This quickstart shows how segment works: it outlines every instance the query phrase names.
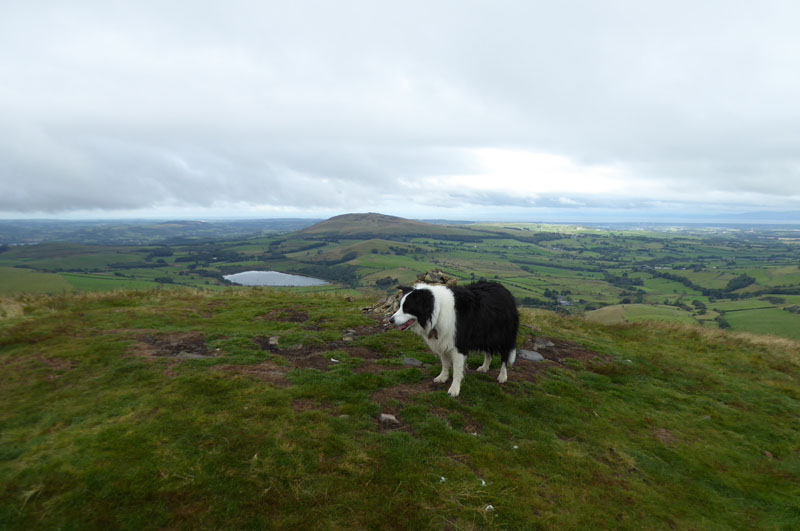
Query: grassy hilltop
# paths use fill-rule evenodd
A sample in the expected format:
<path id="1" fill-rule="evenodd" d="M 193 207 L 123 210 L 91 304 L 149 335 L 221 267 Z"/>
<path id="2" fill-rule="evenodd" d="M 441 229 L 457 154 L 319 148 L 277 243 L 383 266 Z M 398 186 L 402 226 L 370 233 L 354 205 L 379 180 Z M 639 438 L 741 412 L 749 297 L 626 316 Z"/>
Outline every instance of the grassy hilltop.
<path id="1" fill-rule="evenodd" d="M 162 290 L 6 297 L 0 305 L 0 528 L 272 528 L 276 529 L 387 528 L 665 528 L 691 529 L 796 528 L 800 527 L 800 345 L 795 341 L 667 323 L 602 324 L 540 310 L 524 310 L 519 344 L 540 350 L 546 362 L 517 361 L 505 386 L 496 384 L 497 362 L 488 376 L 469 371 L 458 399 L 449 399 L 443 386 L 434 385 L 435 359 L 415 335 L 389 330 L 362 309 L 375 298 L 274 289 Z M 395 414 L 399 424 L 381 424 L 379 413 Z"/>

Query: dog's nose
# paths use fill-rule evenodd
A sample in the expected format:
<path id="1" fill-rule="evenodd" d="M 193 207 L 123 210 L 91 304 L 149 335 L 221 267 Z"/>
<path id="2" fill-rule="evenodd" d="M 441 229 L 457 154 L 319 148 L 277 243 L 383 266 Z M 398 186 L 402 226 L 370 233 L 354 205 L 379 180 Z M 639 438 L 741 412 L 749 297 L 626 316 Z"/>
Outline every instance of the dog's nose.
<path id="1" fill-rule="evenodd" d="M 393 315 L 389 320 L 390 325 L 395 323 L 395 319 Z"/>

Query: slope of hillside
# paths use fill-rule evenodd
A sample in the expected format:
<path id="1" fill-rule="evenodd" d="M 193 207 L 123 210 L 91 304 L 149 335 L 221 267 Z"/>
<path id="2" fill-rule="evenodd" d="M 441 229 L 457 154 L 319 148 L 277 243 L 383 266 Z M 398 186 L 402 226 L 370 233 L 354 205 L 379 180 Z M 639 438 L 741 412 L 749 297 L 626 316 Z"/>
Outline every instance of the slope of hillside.
<path id="1" fill-rule="evenodd" d="M 796 472 L 800 467 L 800 349 L 797 342 L 658 323 L 607 326 L 539 311 L 525 311 L 518 345 L 540 350 L 545 362 L 517 361 L 505 386 L 496 384 L 497 359 L 488 376 L 469 371 L 457 401 L 431 381 L 438 371 L 435 359 L 415 335 L 391 330 L 360 309 L 372 300 L 301 294 L 280 288 L 223 291 L 168 290 L 55 297 L 30 296 L 0 301 L 0 529 L 60 528 L 479 528 L 799 528 L 800 502 Z M 398 423 L 380 423 L 380 413 L 394 414 Z M 473 369 L 482 361 L 474 354 L 468 362 Z"/>
<path id="2" fill-rule="evenodd" d="M 355 213 L 336 216 L 299 231 L 298 234 L 308 238 L 323 237 L 352 238 L 365 238 L 395 236 L 422 236 L 431 237 L 452 236 L 456 237 L 460 236 L 477 238 L 485 233 L 464 228 L 418 221 L 376 213 Z"/>

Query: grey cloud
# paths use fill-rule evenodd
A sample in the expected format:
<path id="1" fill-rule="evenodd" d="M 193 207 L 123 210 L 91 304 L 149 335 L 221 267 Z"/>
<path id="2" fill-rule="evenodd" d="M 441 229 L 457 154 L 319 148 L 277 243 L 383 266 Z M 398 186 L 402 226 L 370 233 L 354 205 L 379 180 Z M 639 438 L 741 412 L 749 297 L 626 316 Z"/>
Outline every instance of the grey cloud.
<path id="1" fill-rule="evenodd" d="M 457 203 L 518 208 L 623 208 L 625 199 L 569 195 L 579 206 L 555 197 L 521 198 L 509 193 L 454 190 L 432 198 L 413 185 L 439 176 L 481 172 L 469 150 L 488 147 L 555 153 L 581 164 L 618 165 L 638 181 L 652 181 L 711 200 L 715 194 L 750 194 L 760 202 L 800 200 L 800 153 L 796 149 L 800 127 L 800 42 L 795 27 L 800 4 L 767 0 L 749 8 L 724 2 L 586 2 L 409 2 L 393 5 L 371 2 L 213 2 L 59 3 L 4 2 L 0 9 L 0 71 L 4 80 L 0 96 L 0 211 L 19 212 L 149 208 L 168 204 L 210 207 L 222 203 L 344 209 L 399 199 L 435 206 Z M 658 197 L 642 197 L 633 202 L 659 201 Z"/>

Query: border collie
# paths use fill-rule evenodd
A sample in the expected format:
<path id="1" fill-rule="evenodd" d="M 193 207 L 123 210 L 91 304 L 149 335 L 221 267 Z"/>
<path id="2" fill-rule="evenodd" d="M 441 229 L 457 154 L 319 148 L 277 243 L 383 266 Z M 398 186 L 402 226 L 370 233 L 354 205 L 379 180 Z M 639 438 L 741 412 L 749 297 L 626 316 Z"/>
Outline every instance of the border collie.
<path id="1" fill-rule="evenodd" d="M 497 381 L 504 384 L 507 380 L 507 368 L 512 366 L 516 357 L 516 341 L 519 324 L 519 316 L 514 298 L 506 288 L 495 282 L 480 281 L 463 287 L 437 285 L 417 284 L 413 287 L 397 286 L 404 292 L 398 311 L 390 317 L 389 322 L 402 330 L 410 329 L 422 338 L 438 356 L 442 366 L 441 372 L 433 381 L 437 383 L 446 383 L 452 366 L 453 380 L 447 393 L 454 398 L 459 395 L 465 367 L 465 361 L 470 351 L 483 351 L 484 361 L 477 371 L 488 372 L 493 353 L 501 356 L 502 363 Z"/>

